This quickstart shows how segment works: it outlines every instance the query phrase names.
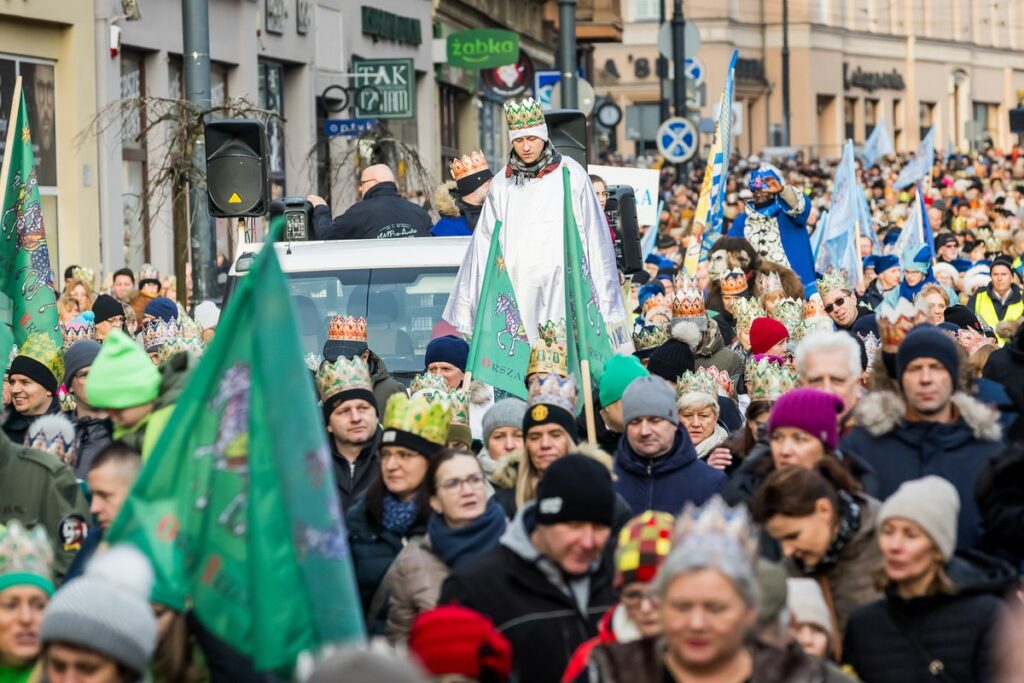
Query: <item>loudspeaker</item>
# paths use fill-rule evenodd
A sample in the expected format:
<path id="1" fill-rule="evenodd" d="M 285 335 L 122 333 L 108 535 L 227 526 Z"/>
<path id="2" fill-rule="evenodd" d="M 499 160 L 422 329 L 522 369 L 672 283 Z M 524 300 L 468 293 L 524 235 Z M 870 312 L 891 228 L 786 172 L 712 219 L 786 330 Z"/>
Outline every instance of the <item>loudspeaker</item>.
<path id="1" fill-rule="evenodd" d="M 1020 107 L 1009 110 L 1010 132 L 1019 134 L 1024 133 L 1024 107 Z"/>
<path id="2" fill-rule="evenodd" d="M 558 109 L 550 111 L 545 114 L 545 119 L 548 129 L 550 141 L 559 152 L 573 159 L 586 168 L 588 161 L 588 144 L 589 140 L 586 115 L 582 111 Z"/>
<path id="3" fill-rule="evenodd" d="M 606 202 L 605 213 L 615 233 L 614 244 L 618 268 L 628 276 L 643 270 L 643 256 L 633 187 L 625 185 L 612 185 L 607 188 L 609 196 Z"/>
<path id="4" fill-rule="evenodd" d="M 281 215 L 285 216 L 285 226 L 280 237 L 280 241 L 290 242 L 295 241 L 307 241 L 311 239 L 313 232 L 311 227 L 312 221 L 313 205 L 303 197 L 286 197 L 280 200 L 271 201 L 269 207 L 269 214 L 271 218 Z"/>
<path id="5" fill-rule="evenodd" d="M 246 119 L 231 119 L 207 122 L 205 129 L 208 198 L 211 215 L 217 217 L 252 217 L 265 215 L 268 210 L 267 147 L 265 126 L 261 121 Z"/>

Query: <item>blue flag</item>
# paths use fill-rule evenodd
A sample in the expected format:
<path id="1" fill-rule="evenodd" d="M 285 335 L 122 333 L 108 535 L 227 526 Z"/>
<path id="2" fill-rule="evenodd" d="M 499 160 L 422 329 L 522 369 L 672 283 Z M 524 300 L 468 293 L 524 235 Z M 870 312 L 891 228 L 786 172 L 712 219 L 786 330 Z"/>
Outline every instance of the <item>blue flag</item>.
<path id="1" fill-rule="evenodd" d="M 902 168 L 894 185 L 896 189 L 901 190 L 913 184 L 928 174 L 934 162 L 935 147 L 934 140 L 935 130 L 933 126 L 921 142 L 913 158 Z"/>
<path id="2" fill-rule="evenodd" d="M 883 119 L 873 129 L 869 137 L 862 147 L 861 152 L 866 167 L 874 166 L 878 159 L 893 153 L 894 149 L 892 141 Z"/>

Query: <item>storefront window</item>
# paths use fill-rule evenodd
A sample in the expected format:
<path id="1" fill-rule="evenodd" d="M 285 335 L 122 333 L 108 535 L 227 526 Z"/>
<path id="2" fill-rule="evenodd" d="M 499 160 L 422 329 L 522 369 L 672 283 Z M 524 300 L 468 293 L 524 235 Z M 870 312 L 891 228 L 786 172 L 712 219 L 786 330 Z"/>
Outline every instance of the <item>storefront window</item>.
<path id="1" fill-rule="evenodd" d="M 871 134 L 878 121 L 879 100 L 875 99 L 865 99 L 865 131 L 864 135 L 866 140 Z"/>
<path id="2" fill-rule="evenodd" d="M 446 177 L 449 166 L 452 161 L 460 156 L 458 114 L 460 90 L 442 82 L 439 86 L 439 107 L 441 138 L 441 153 L 442 175 Z"/>
<path id="3" fill-rule="evenodd" d="M 844 98 L 844 137 L 851 140 L 855 138 L 855 127 L 857 98 Z"/>
<path id="4" fill-rule="evenodd" d="M 271 118 L 267 124 L 268 160 L 268 175 L 271 198 L 278 199 L 284 197 L 286 184 L 285 157 L 285 134 L 283 120 L 285 116 L 284 105 L 284 86 L 283 82 L 284 68 L 281 63 L 261 59 L 259 63 L 258 80 L 259 107 L 276 113 L 280 118 Z"/>
<path id="5" fill-rule="evenodd" d="M 919 106 L 919 116 L 920 138 L 924 139 L 934 124 L 935 102 L 920 101 Z"/>

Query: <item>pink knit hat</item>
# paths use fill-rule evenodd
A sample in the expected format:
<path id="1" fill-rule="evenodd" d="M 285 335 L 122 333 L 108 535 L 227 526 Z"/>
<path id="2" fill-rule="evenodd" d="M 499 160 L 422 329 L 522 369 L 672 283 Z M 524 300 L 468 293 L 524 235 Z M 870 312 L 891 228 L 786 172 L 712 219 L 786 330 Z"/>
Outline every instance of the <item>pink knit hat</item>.
<path id="1" fill-rule="evenodd" d="M 773 405 L 769 420 L 769 436 L 779 427 L 791 427 L 800 429 L 821 440 L 829 450 L 835 450 L 838 443 L 838 417 L 844 412 L 844 404 L 841 399 L 831 394 L 812 388 L 798 388 L 783 394 Z"/>

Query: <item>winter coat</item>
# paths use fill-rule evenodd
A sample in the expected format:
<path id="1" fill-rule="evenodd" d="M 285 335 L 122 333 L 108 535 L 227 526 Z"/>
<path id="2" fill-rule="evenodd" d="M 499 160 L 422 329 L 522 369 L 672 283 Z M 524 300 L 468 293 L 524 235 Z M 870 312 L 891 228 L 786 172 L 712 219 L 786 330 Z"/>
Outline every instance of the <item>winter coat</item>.
<path id="1" fill-rule="evenodd" d="M 866 288 L 864 294 L 861 298 L 863 302 L 873 310 L 877 310 L 878 306 L 882 303 L 886 296 L 891 290 L 881 290 L 879 279 L 875 278 Z"/>
<path id="2" fill-rule="evenodd" d="M 75 452 L 77 456 L 77 461 L 74 467 L 76 476 L 80 479 L 85 479 L 91 463 L 98 453 L 111 443 L 113 426 L 110 418 L 79 417 L 72 412 L 65 414 L 75 427 Z"/>
<path id="3" fill-rule="evenodd" d="M 1007 432 L 1007 439 L 1012 442 L 1024 440 L 1024 391 L 1024 326 L 1010 342 L 991 354 L 983 370 L 983 377 L 1001 383 L 1017 409 L 1018 417 L 1013 425 Z"/>
<path id="4" fill-rule="evenodd" d="M 449 181 L 437 187 L 434 196 L 434 205 L 440 215 L 440 219 L 436 222 L 430 232 L 431 236 L 471 236 L 483 207 L 467 204 L 458 193 L 456 181 Z"/>
<path id="5" fill-rule="evenodd" d="M 1024 560 L 1024 450 L 1016 449 L 1011 452 L 989 461 L 978 477 L 975 492 L 975 500 L 978 506 L 984 530 L 982 548 L 988 552 L 1006 557 L 1020 567 Z"/>
<path id="6" fill-rule="evenodd" d="M 380 470 L 378 452 L 382 431 L 378 426 L 373 438 L 360 452 L 354 462 L 350 463 L 337 452 L 333 439 L 329 438 L 336 483 L 338 490 L 343 513 L 347 513 L 351 506 L 366 490 L 375 479 L 380 476 Z"/>
<path id="7" fill-rule="evenodd" d="M 601 683 L 663 683 L 671 679 L 663 662 L 667 656 L 665 643 L 661 638 L 654 637 L 623 644 L 615 643 L 599 644 L 590 654 L 599 673 L 597 680 Z M 841 673 L 838 669 L 805 654 L 797 643 L 791 643 L 783 649 L 757 641 L 748 644 L 753 660 L 752 674 L 746 683 L 853 683 L 854 680 Z M 585 671 L 575 681 L 587 683 L 591 680 Z"/>
<path id="8" fill-rule="evenodd" d="M 940 594 L 904 599 L 891 584 L 886 590 L 884 599 L 862 606 L 851 617 L 845 638 L 844 657 L 862 679 L 871 683 L 922 683 L 940 681 L 959 683 L 985 683 L 995 680 L 990 649 L 993 631 L 1001 610 L 1001 597 L 1016 578 L 1012 568 L 999 560 L 971 551 L 956 556 L 947 564 L 946 572 L 956 587 L 956 595 Z"/>
<path id="9" fill-rule="evenodd" d="M 115 427 L 112 434 L 113 439 L 122 441 L 141 454 L 145 462 L 171 417 L 177 401 L 198 361 L 191 354 L 181 353 L 172 356 L 160 367 L 161 381 L 159 392 L 152 412 L 130 428 Z"/>
<path id="10" fill-rule="evenodd" d="M 57 398 L 53 397 L 50 404 L 44 413 L 30 416 L 21 414 L 14 409 L 13 403 L 7 406 L 2 427 L 3 431 L 12 442 L 19 445 L 24 445 L 28 429 L 35 420 L 43 415 L 55 414 L 60 412 L 60 404 Z"/>
<path id="11" fill-rule="evenodd" d="M 902 483 L 929 475 L 942 476 L 957 488 L 961 503 L 957 536 L 958 548 L 974 547 L 980 540 L 980 516 L 973 497 L 975 481 L 988 460 L 999 454 L 1003 448 L 997 412 L 969 396 L 958 392 L 952 398 L 959 415 L 955 423 L 909 422 L 904 418 L 906 407 L 902 397 L 891 391 L 878 391 L 867 395 L 860 402 L 855 412 L 859 426 L 842 439 L 841 448 L 856 452 L 875 469 L 879 480 L 878 497 L 884 499 L 893 494 Z"/>
<path id="12" fill-rule="evenodd" d="M 999 424 L 1003 434 L 1007 435 L 1007 441 L 1013 441 L 1009 435 L 1020 415 L 1019 411 L 1003 385 L 993 380 L 982 377 L 974 379 L 974 389 L 973 394 L 976 399 L 985 405 L 998 411 Z"/>
<path id="13" fill-rule="evenodd" d="M 395 393 L 406 393 L 406 387 L 400 382 L 394 378 L 384 363 L 379 357 L 375 357 L 376 369 L 371 371 L 371 378 L 373 382 L 373 392 L 378 408 L 378 414 L 383 416 L 386 406 L 388 398 Z"/>
<path id="14" fill-rule="evenodd" d="M 826 601 L 834 612 L 838 634 L 841 639 L 851 614 L 859 607 L 880 598 L 881 594 L 875 585 L 875 575 L 884 563 L 878 541 L 876 527 L 880 504 L 877 500 L 854 493 L 854 497 L 861 507 L 861 517 L 859 529 L 840 551 L 835 565 L 821 572 L 802 572 L 791 558 L 786 558 L 785 565 L 791 576 L 813 578 L 818 582 Z"/>
<path id="15" fill-rule="evenodd" d="M 428 535 L 409 542 L 398 555 L 385 580 L 390 590 L 385 636 L 392 644 L 406 642 L 416 616 L 437 606 L 442 584 L 452 571 L 432 550 Z"/>
<path id="16" fill-rule="evenodd" d="M 773 215 L 778 227 L 779 237 L 789 266 L 800 278 L 805 290 L 805 296 L 810 297 L 817 292 L 814 258 L 807 229 L 807 222 L 812 204 L 801 192 L 792 186 L 786 186 L 769 205 L 759 207 L 750 201 L 745 211 L 738 214 L 727 232 L 728 236 L 746 238 L 747 211 L 754 211 L 766 216 Z"/>
<path id="17" fill-rule="evenodd" d="M 650 509 L 678 515 L 688 501 L 700 505 L 722 489 L 726 481 L 726 475 L 699 459 L 689 436 L 682 427 L 677 427 L 676 437 L 670 451 L 654 459 L 637 456 L 627 438 L 621 439 L 615 458 L 616 490 L 627 502 L 634 516 Z"/>
<path id="18" fill-rule="evenodd" d="M 570 683 L 575 680 L 590 667 L 590 657 L 594 648 L 603 643 L 633 642 L 641 638 L 640 632 L 629 619 L 624 605 L 620 602 L 608 610 L 602 618 L 599 624 L 597 636 L 586 641 L 579 647 L 573 655 L 562 677 L 562 683 Z"/>
<path id="19" fill-rule="evenodd" d="M 343 214 L 332 220 L 330 207 L 323 205 L 317 206 L 312 213 L 316 240 L 353 239 L 377 239 L 428 236 L 432 225 L 429 214 L 421 207 L 401 197 L 394 182 L 381 182 L 369 189 L 359 202 L 355 203 Z"/>
<path id="20" fill-rule="evenodd" d="M 542 556 L 530 541 L 530 535 L 536 526 L 536 512 L 532 504 L 522 509 L 511 524 L 497 547 L 465 569 L 453 572 L 442 587 L 439 604 L 458 604 L 477 611 L 490 618 L 512 645 L 514 671 L 519 681 L 540 683 L 559 680 L 575 650 L 585 641 L 595 636 L 600 618 L 614 602 L 612 550 L 614 543 L 610 541 L 602 555 L 586 575 L 569 579 L 556 565 Z"/>
<path id="21" fill-rule="evenodd" d="M 715 367 L 721 371 L 726 371 L 730 377 L 737 376 L 743 369 L 743 361 L 738 355 L 726 346 L 716 321 L 708 319 L 708 329 L 702 334 L 700 343 L 694 351 L 695 368 Z"/>

